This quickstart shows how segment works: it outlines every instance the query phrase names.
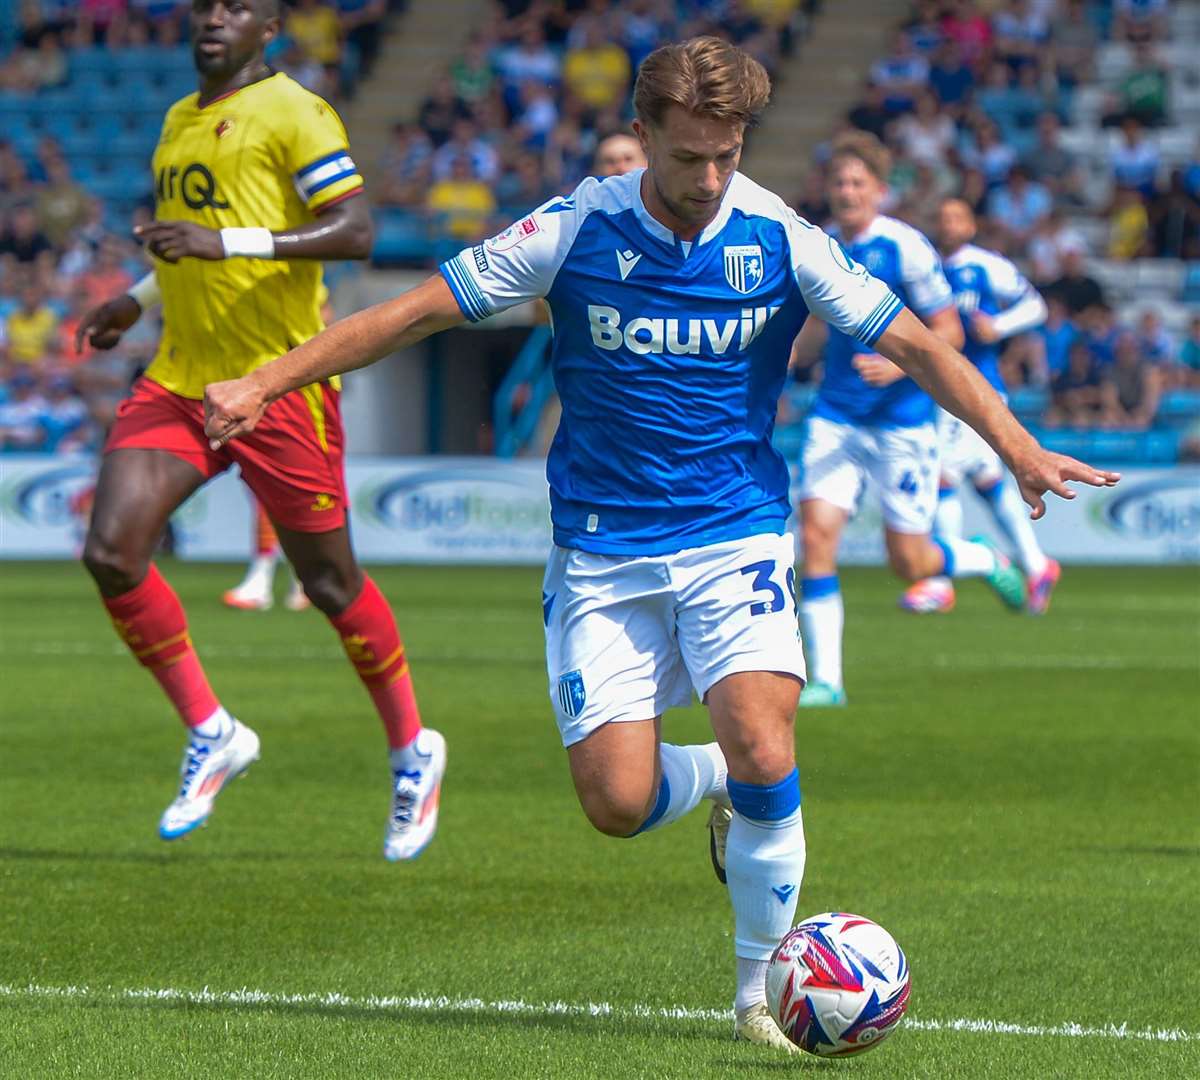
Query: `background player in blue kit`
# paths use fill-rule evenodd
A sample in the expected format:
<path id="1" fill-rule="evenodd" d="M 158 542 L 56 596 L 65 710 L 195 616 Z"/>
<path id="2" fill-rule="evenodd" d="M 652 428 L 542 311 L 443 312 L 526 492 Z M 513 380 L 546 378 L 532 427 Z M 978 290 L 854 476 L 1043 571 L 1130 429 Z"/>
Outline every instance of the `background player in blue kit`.
<path id="1" fill-rule="evenodd" d="M 793 363 L 806 364 L 821 352 L 824 363 L 822 382 L 807 425 L 800 507 L 802 542 L 801 617 L 811 678 L 800 703 L 806 706 L 845 705 L 842 665 L 843 606 L 836 559 L 842 532 L 868 480 L 877 488 L 882 507 L 887 553 L 894 572 L 912 582 L 933 575 L 984 576 L 1011 608 L 1025 604 L 1024 582 L 1005 557 L 981 543 L 932 536 L 939 474 L 934 401 L 922 387 L 866 340 L 811 319 L 793 346 Z M 936 253 L 923 235 L 905 223 L 880 214 L 891 157 L 874 135 L 855 131 L 836 140 L 830 165 L 829 201 L 836 226 L 831 231 L 851 259 L 884 283 L 945 342 L 957 349 L 964 341 L 962 325 Z"/>
<path id="2" fill-rule="evenodd" d="M 947 199 L 939 209 L 936 239 L 966 334 L 964 353 L 1002 396 L 1006 393 L 999 367 L 1000 341 L 1042 325 L 1048 312 L 1043 299 L 1009 259 L 971 243 L 976 233 L 975 215 L 961 199 Z M 984 500 L 996 522 L 1016 552 L 1016 559 L 1027 578 L 1027 607 L 1031 614 L 1044 614 L 1061 573 L 1059 564 L 1043 554 L 1017 490 L 1007 482 L 1003 462 L 989 445 L 953 415 L 940 408 L 937 419 L 941 474 L 934 533 L 940 538 L 962 535 L 963 513 L 957 490 L 966 478 Z M 902 597 L 901 606 L 916 613 L 951 611 L 956 598 L 950 579 L 940 576 L 917 582 Z"/>
<path id="3" fill-rule="evenodd" d="M 766 1011 L 764 978 L 770 953 L 791 924 L 804 870 L 805 843 L 794 749 L 794 715 L 805 672 L 794 607 L 793 544 L 787 531 L 789 470 L 770 440 L 791 342 L 810 312 L 901 365 L 997 446 L 1039 515 L 1045 490 L 1071 497 L 1066 480 L 1111 485 L 1118 478 L 1038 447 L 972 365 L 927 330 L 888 288 L 774 196 L 737 172 L 745 129 L 768 103 L 769 81 L 761 66 L 738 48 L 707 36 L 659 49 L 642 64 L 635 89 L 636 127 L 649 167 L 603 181 L 587 178 L 568 199 L 555 198 L 487 243 L 465 250 L 415 290 L 338 322 L 325 333 L 247 377 L 208 387 L 208 435 L 218 446 L 253 429 L 268 404 L 289 388 L 363 366 L 439 331 L 540 296 L 548 300 L 555 330 L 553 362 L 563 415 L 548 461 L 554 540 L 543 591 L 549 690 L 581 806 L 596 829 L 627 837 L 673 822 L 707 798 L 715 804 L 713 859 L 734 906 L 737 1036 L 793 1050 Z M 716 743 L 681 747 L 660 741 L 661 713 L 696 692 L 708 706 Z"/>

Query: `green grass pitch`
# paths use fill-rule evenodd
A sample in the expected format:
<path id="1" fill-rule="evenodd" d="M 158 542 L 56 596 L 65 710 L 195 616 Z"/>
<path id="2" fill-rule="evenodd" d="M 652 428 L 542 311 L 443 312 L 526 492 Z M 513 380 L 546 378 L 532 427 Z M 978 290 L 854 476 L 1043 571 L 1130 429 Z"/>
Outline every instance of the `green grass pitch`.
<path id="1" fill-rule="evenodd" d="M 857 1078 L 1200 1077 L 1200 798 L 1200 574 L 1194 569 L 1069 569 L 1046 619 L 1007 615 L 980 584 L 966 582 L 953 616 L 917 618 L 896 611 L 897 584 L 879 571 L 846 572 L 848 710 L 801 712 L 796 730 L 810 855 L 798 914 L 847 909 L 878 919 L 904 946 L 914 971 L 910 1016 L 915 1022 L 1000 1021 L 1048 1031 L 1022 1034 L 907 1026 L 861 1059 L 792 1061 L 730 1040 L 730 1023 L 703 1011 L 727 1009 L 732 995 L 731 912 L 708 866 L 703 812 L 630 843 L 590 832 L 574 800 L 546 694 L 537 570 L 379 568 L 406 637 L 426 721 L 448 735 L 450 753 L 439 836 L 415 864 L 387 865 L 379 854 L 388 796 L 382 733 L 332 633 L 318 614 L 226 612 L 217 600 L 239 568 L 168 564 L 219 695 L 262 735 L 263 760 L 222 795 L 208 828 L 170 846 L 156 839 L 157 817 L 172 796 L 183 736 L 149 676 L 123 654 L 81 568 L 69 564 L 3 565 L 0 584 L 0 1076 L 543 1078 L 848 1076 Z M 676 742 L 705 739 L 705 714 L 697 707 L 668 716 L 664 731 Z M 1063 1025 L 1190 1032 L 1190 1041 L 1063 1033 Z"/>

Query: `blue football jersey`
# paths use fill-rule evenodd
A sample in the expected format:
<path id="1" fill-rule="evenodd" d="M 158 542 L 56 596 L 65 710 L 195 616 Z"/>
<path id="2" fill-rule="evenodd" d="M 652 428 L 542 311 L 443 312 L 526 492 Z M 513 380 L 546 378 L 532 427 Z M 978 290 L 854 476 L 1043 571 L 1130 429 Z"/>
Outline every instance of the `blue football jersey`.
<path id="1" fill-rule="evenodd" d="M 914 381 L 906 377 L 886 387 L 869 386 L 853 367 L 854 356 L 875 351 L 871 344 L 832 326 L 823 354 L 823 379 L 811 413 L 833 421 L 861 426 L 896 427 L 918 426 L 932 421 L 935 403 Z M 953 298 L 936 253 L 922 233 L 893 218 L 879 216 L 851 243 L 842 244 L 851 261 L 863 265 L 872 276 L 884 282 L 900 300 L 923 320 L 953 304 Z M 830 234 L 839 239 L 836 227 Z"/>
<path id="2" fill-rule="evenodd" d="M 943 265 L 964 325 L 966 339 L 963 351 L 999 393 L 1006 393 L 999 367 L 1000 342 L 984 343 L 974 336 L 971 318 L 976 311 L 994 317 L 1004 312 L 1029 309 L 1029 317 L 1007 328 L 1001 339 L 1041 324 L 1045 317 L 1044 304 L 1034 288 L 1011 261 L 997 253 L 968 243 L 945 259 Z"/>
<path id="3" fill-rule="evenodd" d="M 601 181 L 588 177 L 569 198 L 555 198 L 495 237 L 442 264 L 441 271 L 468 319 L 477 320 L 532 298 L 547 298 L 554 331 L 552 363 L 563 414 L 547 460 L 555 544 L 599 553 L 653 555 L 783 530 L 789 513 L 788 468 L 770 441 L 793 339 L 810 311 L 870 348 L 903 306 L 888 288 L 847 257 L 826 234 L 797 216 L 780 199 L 738 173 L 731 179 L 715 220 L 694 241 L 683 242 L 648 213 L 640 197 L 641 170 Z"/>

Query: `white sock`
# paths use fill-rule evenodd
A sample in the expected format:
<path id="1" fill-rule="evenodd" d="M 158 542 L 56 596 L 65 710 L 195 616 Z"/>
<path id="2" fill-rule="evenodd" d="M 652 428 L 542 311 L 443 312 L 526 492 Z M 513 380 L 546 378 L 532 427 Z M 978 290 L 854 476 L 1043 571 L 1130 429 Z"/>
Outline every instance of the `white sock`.
<path id="1" fill-rule="evenodd" d="M 797 775 L 795 771 L 777 785 L 763 787 L 730 781 L 728 785 L 734 810 L 726 848 L 726 871 L 735 924 L 735 954 L 738 960 L 737 1008 L 742 1009 L 765 999 L 764 968 L 776 946 L 792 925 L 804 871 L 806 851 Z M 740 962 L 759 961 L 764 967 Z"/>
<path id="2" fill-rule="evenodd" d="M 389 759 L 391 768 L 394 772 L 416 766 L 421 766 L 429 761 L 428 752 L 424 750 L 422 737 L 426 729 L 422 728 L 414 738 L 405 746 L 389 750 Z"/>
<path id="3" fill-rule="evenodd" d="M 942 549 L 946 557 L 944 576 L 956 578 L 987 575 L 996 568 L 996 556 L 994 551 L 985 544 L 965 540 L 960 537 L 948 537 L 938 536 L 933 539 Z"/>
<path id="4" fill-rule="evenodd" d="M 233 731 L 233 719 L 223 706 L 219 706 L 206 720 L 190 729 L 191 737 L 195 739 L 213 740 L 223 743 Z"/>
<path id="5" fill-rule="evenodd" d="M 842 657 L 842 643 L 844 619 L 844 608 L 837 575 L 802 579 L 800 610 L 803 642 L 808 664 L 809 679 L 837 688 L 843 686 Z"/>
<path id="6" fill-rule="evenodd" d="M 769 961 L 739 957 L 735 957 L 737 985 L 734 1004 L 735 1011 L 740 1014 L 753 1005 L 766 1001 L 766 993 L 765 982 Z"/>
<path id="7" fill-rule="evenodd" d="M 727 769 L 724 757 L 717 742 L 707 744 L 682 746 L 664 743 L 660 745 L 660 764 L 662 776 L 657 803 L 650 815 L 634 835 L 649 831 L 674 822 L 692 810 L 705 798 L 727 801 L 726 788 Z"/>
<path id="8" fill-rule="evenodd" d="M 998 482 L 998 486 L 985 493 L 981 492 L 997 524 L 1017 553 L 1017 562 L 1027 575 L 1036 577 L 1045 571 L 1048 561 L 1037 541 L 1027 509 L 1014 482 L 1006 476 Z"/>
<path id="9" fill-rule="evenodd" d="M 956 489 L 941 489 L 939 493 L 934 523 L 934 534 L 939 537 L 961 537 L 963 533 L 964 514 L 962 502 Z"/>
<path id="10" fill-rule="evenodd" d="M 278 559 L 278 551 L 267 554 L 260 554 L 255 556 L 249 566 L 242 582 L 238 587 L 240 589 L 269 592 L 273 585 L 275 570 Z"/>

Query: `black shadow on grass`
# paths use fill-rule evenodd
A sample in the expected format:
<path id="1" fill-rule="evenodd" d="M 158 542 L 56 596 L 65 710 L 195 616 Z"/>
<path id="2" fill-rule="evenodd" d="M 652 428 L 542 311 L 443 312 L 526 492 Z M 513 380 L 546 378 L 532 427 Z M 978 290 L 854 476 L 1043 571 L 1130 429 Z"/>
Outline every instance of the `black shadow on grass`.
<path id="1" fill-rule="evenodd" d="M 177 849 L 159 852 L 138 851 L 114 852 L 71 850 L 0 848 L 0 862 L 7 860 L 83 862 L 105 862 L 165 865 L 182 862 L 292 862 L 327 861 L 375 863 L 376 857 L 352 853 L 258 851 L 211 853 Z"/>
<path id="2" fill-rule="evenodd" d="M 1073 849 L 1082 853 L 1110 855 L 1116 854 L 1125 855 L 1140 855 L 1194 858 L 1200 857 L 1200 846 L 1177 846 L 1129 845 L 1116 847 L 1112 846 L 1090 846 Z"/>

